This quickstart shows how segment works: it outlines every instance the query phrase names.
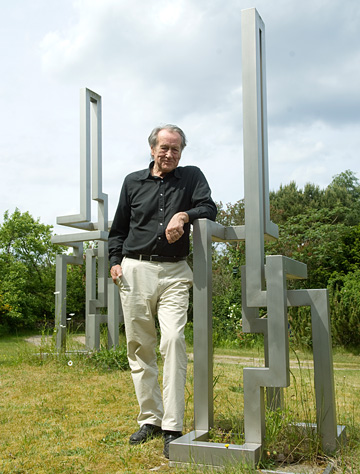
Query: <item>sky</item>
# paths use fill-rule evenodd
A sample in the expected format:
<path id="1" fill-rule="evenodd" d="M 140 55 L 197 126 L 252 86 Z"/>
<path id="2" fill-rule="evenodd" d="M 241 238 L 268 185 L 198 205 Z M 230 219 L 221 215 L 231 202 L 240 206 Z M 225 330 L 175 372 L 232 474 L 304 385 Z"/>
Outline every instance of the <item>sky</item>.
<path id="1" fill-rule="evenodd" d="M 166 123 L 178 124 L 185 132 L 189 141 L 179 164 L 199 166 L 207 177 L 215 202 L 232 203 L 243 198 L 242 97 L 241 61 L 241 10 L 253 7 L 257 9 L 265 24 L 268 127 L 269 181 L 271 191 L 294 180 L 300 189 L 309 181 L 325 189 L 335 175 L 349 169 L 360 179 L 360 2 L 356 0 L 151 0 L 13 0 L 2 4 L 0 20 L 1 75 L 0 154 L 0 223 L 6 210 L 11 214 L 17 208 L 46 224 L 53 225 L 55 233 L 69 233 L 69 228 L 56 226 L 56 216 L 79 214 L 79 98 L 81 89 L 87 87 L 102 96 L 103 190 L 109 198 L 109 219 L 113 217 L 124 177 L 130 172 L 147 167 L 150 159 L 147 137 L 154 126 Z"/>

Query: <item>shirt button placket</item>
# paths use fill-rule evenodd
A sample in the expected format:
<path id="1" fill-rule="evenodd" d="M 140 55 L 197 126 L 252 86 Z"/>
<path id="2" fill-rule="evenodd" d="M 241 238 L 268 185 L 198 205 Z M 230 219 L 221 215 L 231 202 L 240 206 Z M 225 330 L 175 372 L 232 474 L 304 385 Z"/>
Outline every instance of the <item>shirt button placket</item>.
<path id="1" fill-rule="evenodd" d="M 164 182 L 161 178 L 160 182 L 159 191 L 159 229 L 158 240 L 161 240 L 163 234 L 165 219 L 165 214 L 164 209 L 165 209 L 164 188 Z"/>

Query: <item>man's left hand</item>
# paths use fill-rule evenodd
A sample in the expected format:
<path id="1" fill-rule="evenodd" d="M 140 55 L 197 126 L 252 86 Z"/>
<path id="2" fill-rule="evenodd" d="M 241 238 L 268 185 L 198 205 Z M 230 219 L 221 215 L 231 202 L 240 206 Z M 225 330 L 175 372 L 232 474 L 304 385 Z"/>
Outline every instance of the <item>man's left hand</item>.
<path id="1" fill-rule="evenodd" d="M 181 238 L 184 233 L 184 229 L 183 228 L 185 223 L 189 222 L 189 215 L 185 212 L 179 212 L 174 215 L 171 219 L 165 231 L 166 238 L 170 244 L 175 242 Z"/>

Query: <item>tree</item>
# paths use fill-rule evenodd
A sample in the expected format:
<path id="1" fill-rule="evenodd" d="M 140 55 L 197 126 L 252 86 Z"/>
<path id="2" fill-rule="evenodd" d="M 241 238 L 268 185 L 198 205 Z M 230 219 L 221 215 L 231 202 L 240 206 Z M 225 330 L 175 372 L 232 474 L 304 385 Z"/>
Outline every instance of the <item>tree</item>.
<path id="1" fill-rule="evenodd" d="M 54 317 L 55 266 L 56 254 L 68 252 L 67 247 L 51 244 L 52 226 L 40 223 L 39 219 L 35 220 L 28 212 L 21 213 L 17 208 L 12 215 L 5 211 L 3 222 L 0 226 L 0 333 L 18 328 L 34 328 L 37 324 L 54 323 Z M 85 317 L 85 293 L 86 289 L 85 278 L 85 255 L 82 265 L 67 265 L 67 313 L 75 313 L 75 320 L 82 323 Z M 85 250 L 91 244 L 85 243 Z"/>
<path id="2" fill-rule="evenodd" d="M 337 218 L 339 222 L 343 222 L 347 225 L 352 226 L 356 225 L 360 223 L 360 187 L 359 182 L 352 171 L 346 170 L 333 178 L 333 180 L 326 189 L 322 201 L 322 206 L 323 206 L 329 209 L 337 210 Z"/>
<path id="3" fill-rule="evenodd" d="M 0 292 L 6 311 L 1 313 L 0 325 L 4 330 L 8 329 L 33 327 L 37 320 L 54 316 L 54 296 L 55 256 L 59 248 L 51 243 L 52 226 L 42 224 L 27 212 L 22 214 L 17 208 L 10 217 L 8 210 L 5 212 L 3 222 L 0 226 Z"/>
<path id="4" fill-rule="evenodd" d="M 331 210 L 325 208 L 318 210 L 305 212 L 296 216 L 291 217 L 283 224 L 279 225 L 279 239 L 274 242 L 266 243 L 266 253 L 284 255 L 307 264 L 308 270 L 308 279 L 300 286 L 310 288 L 322 288 L 326 287 L 329 279 L 335 272 L 341 271 L 346 272 L 351 270 L 351 264 L 347 257 L 347 251 L 346 246 L 352 234 L 351 228 L 340 222 L 336 222 L 336 210 Z"/>
<path id="5" fill-rule="evenodd" d="M 285 255 L 308 265 L 308 278 L 304 281 L 294 281 L 289 283 L 289 288 L 329 288 L 331 292 L 331 301 L 335 339 L 337 343 L 346 345 L 358 343 L 360 313 L 357 296 L 360 258 L 360 184 L 353 172 L 348 170 L 334 177 L 332 181 L 326 189 L 320 189 L 317 185 L 308 183 L 300 190 L 294 181 L 270 193 L 270 206 L 271 218 L 279 227 L 279 240 L 265 243 L 265 253 Z M 214 308 L 219 313 L 214 315 L 225 320 L 228 316 L 226 309 L 227 302 L 239 299 L 240 291 L 236 291 L 230 276 L 233 267 L 244 264 L 244 243 L 222 245 L 216 249 L 217 256 L 214 262 Z M 290 309 L 290 318 L 298 336 L 298 342 L 311 344 L 311 333 L 310 316 L 307 310 Z M 218 222 L 224 225 L 238 225 L 244 223 L 244 201 L 239 201 L 235 204 L 219 205 Z"/>
<path id="6" fill-rule="evenodd" d="M 360 270 L 359 268 L 345 275 L 337 274 L 329 281 L 330 297 L 332 320 L 332 332 L 335 343 L 346 346 L 358 348 L 360 344 Z"/>

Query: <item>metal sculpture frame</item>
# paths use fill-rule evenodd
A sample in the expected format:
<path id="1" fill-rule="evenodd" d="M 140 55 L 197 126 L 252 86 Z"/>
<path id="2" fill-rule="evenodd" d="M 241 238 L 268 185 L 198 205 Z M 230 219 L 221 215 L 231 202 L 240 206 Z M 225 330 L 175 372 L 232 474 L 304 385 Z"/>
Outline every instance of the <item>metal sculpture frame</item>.
<path id="1" fill-rule="evenodd" d="M 87 248 L 86 253 L 86 347 L 91 350 L 100 349 L 100 324 L 105 323 L 108 328 L 108 347 L 117 347 L 119 343 L 119 324 L 122 318 L 120 301 L 117 288 L 108 276 L 108 233 L 109 229 L 108 214 L 108 196 L 102 190 L 102 147 L 101 96 L 89 89 L 85 88 L 80 91 L 80 214 L 57 217 L 57 224 L 85 231 L 76 233 L 57 235 L 52 238 L 53 243 L 73 248 L 73 255 L 57 255 L 56 264 L 55 312 L 56 344 L 58 350 L 64 350 L 66 346 L 67 321 L 66 304 L 67 264 L 73 264 L 80 265 L 84 263 L 83 242 L 95 241 L 97 248 Z M 91 200 L 97 202 L 98 222 L 92 223 L 91 218 Z M 107 308 L 107 314 L 100 313 L 103 308 Z"/>
<path id="2" fill-rule="evenodd" d="M 264 388 L 267 387 L 267 402 L 272 407 L 281 406 L 281 389 L 290 385 L 287 306 L 311 306 L 316 405 L 316 424 L 311 427 L 319 431 L 323 450 L 330 454 L 336 449 L 344 436 L 344 426 L 336 426 L 335 395 L 332 358 L 328 290 L 287 290 L 287 280 L 307 278 L 307 265 L 280 255 L 264 257 L 264 240 L 278 238 L 278 228 L 270 219 L 268 175 L 265 51 L 265 26 L 256 9 L 242 10 L 243 126 L 244 146 L 245 226 L 225 227 L 204 219 L 194 222 L 193 238 L 194 242 L 194 430 L 170 444 L 170 464 L 194 463 L 205 465 L 222 466 L 228 463 L 241 462 L 255 466 L 262 454 L 265 431 L 265 405 Z M 265 367 L 244 368 L 244 421 L 245 441 L 244 445 L 231 445 L 209 442 L 209 432 L 213 426 L 212 290 L 211 241 L 245 241 L 246 266 L 242 268 L 242 295 L 243 331 L 264 334 L 265 350 Z M 259 308 L 267 307 L 267 319 L 259 318 Z"/>

